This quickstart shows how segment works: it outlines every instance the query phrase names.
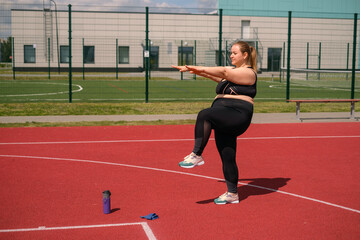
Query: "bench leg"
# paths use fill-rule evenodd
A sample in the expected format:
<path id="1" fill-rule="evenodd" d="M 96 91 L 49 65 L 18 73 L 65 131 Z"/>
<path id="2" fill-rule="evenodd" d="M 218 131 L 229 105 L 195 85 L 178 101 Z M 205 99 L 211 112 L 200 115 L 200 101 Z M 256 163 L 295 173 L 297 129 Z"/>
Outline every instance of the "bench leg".
<path id="1" fill-rule="evenodd" d="M 350 119 L 355 119 L 355 102 L 351 102 L 351 110 Z"/>
<path id="2" fill-rule="evenodd" d="M 300 119 L 300 102 L 296 102 L 296 117 L 299 121 Z"/>

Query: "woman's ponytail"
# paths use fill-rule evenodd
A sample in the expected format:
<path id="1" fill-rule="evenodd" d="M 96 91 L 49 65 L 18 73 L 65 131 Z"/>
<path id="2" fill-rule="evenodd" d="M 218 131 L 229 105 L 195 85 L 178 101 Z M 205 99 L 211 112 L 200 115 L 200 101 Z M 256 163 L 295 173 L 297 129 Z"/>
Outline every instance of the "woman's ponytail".
<path id="1" fill-rule="evenodd" d="M 251 46 L 250 47 L 250 54 L 249 59 L 251 67 L 253 68 L 256 73 L 257 71 L 257 53 L 255 48 Z"/>

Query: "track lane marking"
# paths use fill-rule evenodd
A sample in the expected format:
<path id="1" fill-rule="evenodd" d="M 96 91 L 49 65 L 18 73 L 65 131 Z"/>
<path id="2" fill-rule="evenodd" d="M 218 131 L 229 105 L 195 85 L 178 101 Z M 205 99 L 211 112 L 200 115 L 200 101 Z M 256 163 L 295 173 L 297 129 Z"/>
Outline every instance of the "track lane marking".
<path id="1" fill-rule="evenodd" d="M 127 143 L 150 142 L 174 142 L 191 141 L 195 140 L 192 138 L 190 139 L 141 139 L 135 140 L 137 139 L 112 140 L 106 140 L 100 141 L 102 140 L 86 141 L 61 141 L 39 142 L 4 142 L 0 143 L 0 145 L 33 145 L 40 144 L 38 145 L 45 144 L 80 144 L 103 143 Z M 355 135 L 351 136 L 302 136 L 280 137 L 245 137 L 237 138 L 237 140 L 271 140 L 294 139 L 323 139 L 346 138 L 360 138 L 360 135 Z M 216 139 L 210 138 L 208 139 L 212 141 Z"/>
<path id="2" fill-rule="evenodd" d="M 202 175 L 172 170 L 163 169 L 150 167 L 133 165 L 117 163 L 106 162 L 91 160 L 74 159 L 66 158 L 47 157 L 35 156 L 10 155 L 9 155 L 0 155 L 0 157 L 9 158 L 28 158 L 37 159 L 63 161 L 80 162 L 100 164 L 109 165 L 120 166 L 134 168 L 150 170 L 162 172 L 174 173 L 176 174 L 192 176 L 197 177 L 214 180 L 220 181 L 224 181 L 224 179 L 218 178 Z M 309 197 L 304 196 L 297 194 L 287 192 L 275 189 L 268 188 L 251 184 L 239 182 L 237 183 L 239 184 L 267 190 L 274 192 L 277 192 L 282 194 L 315 202 L 342 209 L 360 214 L 360 210 L 355 209 L 332 203 L 324 201 Z"/>
<path id="3" fill-rule="evenodd" d="M 148 224 L 145 222 L 137 222 L 133 223 L 129 223 L 109 224 L 89 225 L 73 226 L 53 227 L 49 227 L 41 226 L 37 228 L 31 228 L 11 229 L 4 229 L 0 230 L 0 233 L 19 232 L 40 231 L 62 230 L 64 230 L 83 229 L 94 228 L 111 227 L 128 226 L 137 225 L 141 225 L 149 240 L 156 240 L 156 238 Z"/>

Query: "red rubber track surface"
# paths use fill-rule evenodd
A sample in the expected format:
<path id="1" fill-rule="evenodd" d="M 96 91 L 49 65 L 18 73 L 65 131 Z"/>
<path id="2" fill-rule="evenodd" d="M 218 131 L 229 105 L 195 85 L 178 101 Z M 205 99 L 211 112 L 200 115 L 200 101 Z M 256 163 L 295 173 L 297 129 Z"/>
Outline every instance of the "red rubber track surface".
<path id="1" fill-rule="evenodd" d="M 358 179 L 360 175 L 360 123 L 300 123 L 296 124 L 253 124 L 243 136 L 239 137 L 237 159 L 240 175 L 238 191 L 241 199 L 240 204 L 216 205 L 212 201 L 227 190 L 223 179 L 221 162 L 212 136 L 203 155 L 206 164 L 192 169 L 181 169 L 177 163 L 193 150 L 193 125 L 153 126 L 68 127 L 38 128 L 0 128 L 0 239 L 151 239 L 140 223 L 146 223 L 156 239 L 325 239 L 360 239 L 360 184 Z M 112 214 L 102 214 L 102 194 L 103 190 L 111 190 Z M 150 213 L 156 213 L 160 218 L 152 221 L 139 218 Z M 115 225 L 134 223 L 136 225 Z"/>

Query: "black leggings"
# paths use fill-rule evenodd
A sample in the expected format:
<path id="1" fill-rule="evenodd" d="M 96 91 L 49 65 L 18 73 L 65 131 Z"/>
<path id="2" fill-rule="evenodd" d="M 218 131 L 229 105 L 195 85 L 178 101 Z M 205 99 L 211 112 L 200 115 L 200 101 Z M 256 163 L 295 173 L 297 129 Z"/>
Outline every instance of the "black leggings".
<path id="1" fill-rule="evenodd" d="M 211 134 L 211 130 L 214 128 L 216 145 L 223 164 L 223 171 L 228 191 L 232 193 L 237 193 L 238 173 L 238 168 L 236 162 L 236 155 L 237 137 L 245 132 L 250 125 L 253 113 L 253 105 L 246 101 L 236 99 L 222 98 L 215 99 L 211 107 L 200 111 L 197 117 L 195 128 L 195 142 L 193 152 L 198 155 L 202 154 Z"/>

